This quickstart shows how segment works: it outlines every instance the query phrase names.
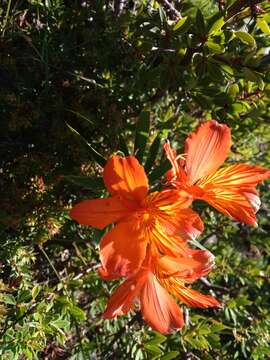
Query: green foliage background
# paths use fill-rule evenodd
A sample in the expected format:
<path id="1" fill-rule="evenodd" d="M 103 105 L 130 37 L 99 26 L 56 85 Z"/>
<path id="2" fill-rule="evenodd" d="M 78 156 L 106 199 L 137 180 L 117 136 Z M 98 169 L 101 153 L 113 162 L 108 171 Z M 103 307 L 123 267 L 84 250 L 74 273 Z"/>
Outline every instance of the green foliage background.
<path id="1" fill-rule="evenodd" d="M 100 280 L 96 273 L 98 262 L 98 244 L 103 232 L 75 224 L 67 215 L 71 205 L 82 199 L 107 195 L 100 176 L 103 160 L 115 151 L 133 153 L 134 147 L 147 169 L 154 189 L 160 185 L 158 179 L 166 170 L 161 144 L 167 137 L 181 153 L 184 138 L 203 119 L 214 118 L 229 125 L 232 129 L 234 143 L 228 162 L 247 162 L 269 167 L 270 54 L 269 1 L 251 1 L 233 0 L 131 1 L 2 0 L 0 10 L 0 160 L 1 164 L 0 257 L 0 358 L 4 360 L 29 359 L 229 359 L 270 359 L 270 297 L 269 186 L 261 184 L 262 207 L 258 214 L 258 228 L 251 228 L 231 220 L 200 203 L 194 205 L 206 224 L 206 231 L 198 241 L 216 255 L 216 266 L 209 277 L 195 286 L 204 292 L 210 292 L 223 302 L 224 308 L 216 310 L 185 309 L 187 325 L 182 331 L 165 337 L 150 330 L 142 321 L 139 314 L 132 313 L 116 320 L 104 321 L 101 315 L 109 295 L 118 284 Z"/>

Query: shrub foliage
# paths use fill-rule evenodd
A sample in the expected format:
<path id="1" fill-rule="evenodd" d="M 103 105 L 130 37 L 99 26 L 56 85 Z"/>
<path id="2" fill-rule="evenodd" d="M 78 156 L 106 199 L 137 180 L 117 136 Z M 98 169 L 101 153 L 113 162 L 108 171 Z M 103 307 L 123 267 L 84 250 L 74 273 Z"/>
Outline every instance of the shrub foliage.
<path id="1" fill-rule="evenodd" d="M 0 356 L 3 360 L 29 359 L 210 359 L 268 359 L 270 355 L 270 291 L 269 192 L 266 184 L 261 185 L 262 205 L 258 215 L 258 229 L 232 221 L 201 203 L 195 205 L 206 225 L 206 232 L 197 241 L 216 255 L 216 266 L 208 278 L 198 283 L 198 289 L 212 293 L 225 305 L 217 310 L 185 310 L 187 324 L 181 331 L 166 337 L 154 332 L 143 324 L 139 314 L 135 313 L 110 321 L 101 319 L 105 304 L 116 283 L 101 281 L 96 272 L 99 263 L 98 244 L 103 232 L 78 225 L 67 216 L 72 204 L 87 198 L 106 196 L 101 176 L 101 165 L 112 152 L 135 153 L 144 163 L 153 188 L 159 188 L 158 180 L 167 169 L 161 145 L 167 137 L 180 153 L 184 138 L 201 120 L 214 118 L 232 127 L 234 142 L 229 161 L 269 166 L 270 56 L 270 17 L 268 1 L 158 0 L 100 0 L 96 1 L 32 0 L 2 0 L 0 11 L 0 105 L 1 198 L 0 225 Z"/>

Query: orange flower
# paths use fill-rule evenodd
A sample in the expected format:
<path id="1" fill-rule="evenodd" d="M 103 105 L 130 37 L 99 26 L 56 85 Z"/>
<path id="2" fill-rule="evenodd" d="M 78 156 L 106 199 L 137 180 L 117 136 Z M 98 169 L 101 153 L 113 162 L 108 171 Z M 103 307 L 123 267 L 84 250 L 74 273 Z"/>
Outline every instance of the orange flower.
<path id="1" fill-rule="evenodd" d="M 70 216 L 81 224 L 88 225 L 101 229 L 112 223 L 117 224 L 105 234 L 100 243 L 100 255 L 104 274 L 109 278 L 115 278 L 137 272 L 142 264 L 146 254 L 146 249 L 148 244 L 162 253 L 174 256 L 183 251 L 189 253 L 185 241 L 200 234 L 203 229 L 203 225 L 198 215 L 188 208 L 192 200 L 191 196 L 185 191 L 169 190 L 148 194 L 148 181 L 143 168 L 133 156 L 125 157 L 113 156 L 105 166 L 103 176 L 105 185 L 112 196 L 105 199 L 86 200 L 76 205 L 70 212 Z"/>
<path id="2" fill-rule="evenodd" d="M 249 224 L 256 224 L 256 213 L 260 206 L 260 200 L 257 192 L 255 188 L 257 184 L 270 177 L 270 170 L 257 166 L 242 163 L 232 165 L 219 169 L 227 157 L 231 146 L 231 138 L 230 129 L 224 124 L 219 124 L 216 120 L 211 120 L 199 126 L 198 130 L 188 136 L 185 143 L 185 160 L 179 158 L 174 150 L 170 147 L 169 143 L 164 145 L 165 152 L 172 165 L 172 169 L 167 172 L 166 176 L 168 181 L 175 187 L 188 192 L 196 199 L 204 200 L 221 212 L 234 218 L 239 221 Z"/>
<path id="3" fill-rule="evenodd" d="M 139 303 L 144 320 L 154 329 L 162 333 L 167 333 L 180 328 L 184 325 L 183 315 L 181 310 L 172 296 L 167 293 L 170 292 L 188 306 L 204 308 L 217 306 L 221 306 L 215 298 L 202 294 L 185 286 L 185 283 L 191 283 L 197 279 L 205 275 L 211 270 L 213 263 L 213 255 L 207 251 L 195 250 L 191 250 L 192 255 L 175 257 L 155 255 L 154 256 L 148 252 L 140 270 L 135 274 L 127 278 L 114 293 L 109 300 L 103 316 L 108 319 L 128 313 L 132 309 Z"/>

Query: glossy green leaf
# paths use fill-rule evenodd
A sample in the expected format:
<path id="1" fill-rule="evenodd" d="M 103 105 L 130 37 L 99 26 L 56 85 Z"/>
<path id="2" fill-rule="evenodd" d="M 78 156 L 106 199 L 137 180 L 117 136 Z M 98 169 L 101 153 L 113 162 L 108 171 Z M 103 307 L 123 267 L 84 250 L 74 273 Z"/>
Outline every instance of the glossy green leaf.
<path id="1" fill-rule="evenodd" d="M 253 36 L 246 32 L 241 31 L 237 31 L 236 33 L 235 31 L 235 36 L 243 43 L 251 47 L 255 47 L 256 46 L 256 42 Z"/>
<path id="2" fill-rule="evenodd" d="M 264 18 L 258 17 L 256 18 L 256 22 L 258 26 L 262 32 L 268 35 L 270 35 L 270 28 L 268 24 L 265 20 Z"/>
<path id="3" fill-rule="evenodd" d="M 224 18 L 225 17 L 220 17 L 222 18 L 217 19 L 213 24 L 209 30 L 209 35 L 214 35 L 218 33 L 220 31 L 224 24 L 225 23 Z"/>
<path id="4" fill-rule="evenodd" d="M 179 32 L 182 29 L 187 22 L 188 18 L 188 16 L 186 16 L 181 19 L 174 25 L 173 30 L 174 31 L 178 30 Z"/>

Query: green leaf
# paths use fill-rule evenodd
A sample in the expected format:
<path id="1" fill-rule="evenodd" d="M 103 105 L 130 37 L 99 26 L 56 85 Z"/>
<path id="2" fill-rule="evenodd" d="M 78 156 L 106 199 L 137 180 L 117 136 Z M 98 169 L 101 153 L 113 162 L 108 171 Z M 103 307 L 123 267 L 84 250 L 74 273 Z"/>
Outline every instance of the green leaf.
<path id="1" fill-rule="evenodd" d="M 119 142 L 119 150 L 124 153 L 125 156 L 128 156 L 129 155 L 129 151 L 126 143 L 122 135 L 120 135 L 118 136 Z"/>
<path id="2" fill-rule="evenodd" d="M 237 31 L 239 32 L 235 32 L 235 36 L 245 44 L 251 47 L 256 47 L 256 42 L 252 35 L 249 34 L 249 33 L 241 31 Z"/>
<path id="3" fill-rule="evenodd" d="M 140 163 L 142 161 L 145 149 L 149 134 L 150 124 L 150 112 L 146 111 L 143 111 L 140 115 L 139 119 L 137 123 L 135 138 L 134 149 L 134 153 Z"/>
<path id="4" fill-rule="evenodd" d="M 257 17 L 256 22 L 258 26 L 262 32 L 268 35 L 270 35 L 270 28 L 268 24 L 263 18 L 259 17 Z"/>
<path id="5" fill-rule="evenodd" d="M 103 189 L 104 187 L 103 177 L 96 177 L 82 176 L 70 175 L 66 175 L 62 177 L 64 178 L 63 179 L 71 183 L 86 189 L 93 190 Z"/>
<path id="6" fill-rule="evenodd" d="M 173 28 L 173 31 L 179 30 L 186 24 L 188 17 L 189 16 L 185 16 L 176 23 Z"/>
<path id="7" fill-rule="evenodd" d="M 77 306 L 73 305 L 69 307 L 69 310 L 70 312 L 73 316 L 75 318 L 82 321 L 86 320 L 86 315 L 84 311 L 80 308 Z"/>
<path id="8" fill-rule="evenodd" d="M 217 54 L 222 53 L 223 53 L 225 49 L 224 50 L 224 46 L 211 40 L 208 40 L 205 44 L 211 51 L 212 52 Z"/>
<path id="9" fill-rule="evenodd" d="M 165 24 L 167 24 L 167 17 L 165 12 L 162 6 L 159 7 L 159 11 L 160 21 L 162 26 Z"/>
<path id="10" fill-rule="evenodd" d="M 70 125 L 66 122 L 67 127 L 69 128 L 71 132 L 81 140 L 82 140 L 85 145 L 87 145 L 88 149 L 90 152 L 91 157 L 101 166 L 104 167 L 106 163 L 106 159 L 94 149 L 84 137 L 76 130 Z"/>
<path id="11" fill-rule="evenodd" d="M 5 304 L 10 305 L 16 305 L 16 301 L 13 295 L 9 294 L 5 294 L 5 293 L 0 296 L 2 296 L 2 300 Z"/>
<path id="12" fill-rule="evenodd" d="M 144 347 L 147 351 L 153 354 L 159 355 L 163 354 L 162 350 L 157 346 L 152 344 L 145 344 Z"/>
<path id="13" fill-rule="evenodd" d="M 227 89 L 227 94 L 229 95 L 230 99 L 231 97 L 234 101 L 239 93 L 239 87 L 237 83 L 235 83 L 230 85 L 229 85 Z"/>
<path id="14" fill-rule="evenodd" d="M 172 167 L 170 162 L 167 159 L 162 162 L 161 162 L 159 166 L 155 167 L 155 169 L 149 174 L 148 178 L 150 183 L 156 180 L 161 179 L 162 176 Z"/>
<path id="15" fill-rule="evenodd" d="M 154 338 L 147 342 L 146 344 L 151 345 L 157 345 L 162 343 L 168 339 L 163 335 L 161 334 L 156 332 L 155 334 L 154 332 Z"/>
<path id="16" fill-rule="evenodd" d="M 223 15 L 222 17 L 216 20 L 212 25 L 209 30 L 209 35 L 214 35 L 218 33 L 220 31 L 224 24 L 225 23 Z"/>
<path id="17" fill-rule="evenodd" d="M 155 161 L 160 147 L 161 140 L 161 136 L 159 133 L 155 138 L 150 147 L 148 155 L 144 167 L 146 172 L 148 173 L 151 169 Z"/>

